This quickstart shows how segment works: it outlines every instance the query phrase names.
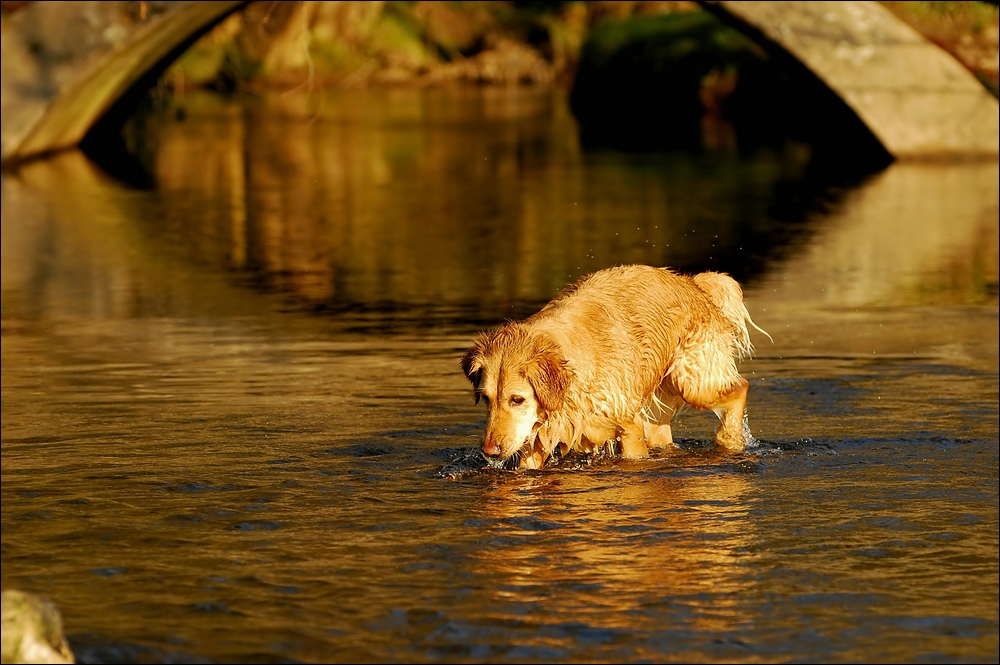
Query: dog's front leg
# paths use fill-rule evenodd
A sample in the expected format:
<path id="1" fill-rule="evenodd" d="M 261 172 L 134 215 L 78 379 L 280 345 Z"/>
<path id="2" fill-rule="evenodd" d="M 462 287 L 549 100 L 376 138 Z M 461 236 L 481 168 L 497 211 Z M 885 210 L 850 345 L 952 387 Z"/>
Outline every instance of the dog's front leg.
<path id="1" fill-rule="evenodd" d="M 541 436 L 536 438 L 529 453 L 525 454 L 521 459 L 519 465 L 519 469 L 541 469 L 544 465 L 550 456 L 541 440 Z"/>

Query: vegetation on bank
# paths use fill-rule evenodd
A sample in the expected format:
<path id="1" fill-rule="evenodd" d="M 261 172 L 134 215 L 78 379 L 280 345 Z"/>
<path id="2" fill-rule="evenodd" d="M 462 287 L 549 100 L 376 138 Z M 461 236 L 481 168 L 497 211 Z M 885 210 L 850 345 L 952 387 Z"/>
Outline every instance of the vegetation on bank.
<path id="1" fill-rule="evenodd" d="M 205 86 L 226 89 L 261 86 L 336 85 L 347 87 L 377 84 L 428 84 L 456 80 L 490 84 L 544 84 L 564 82 L 572 75 L 589 21 L 601 12 L 594 3 L 424 2 L 306 2 L 296 3 L 256 2 L 230 17 L 203 38 L 168 71 L 165 82 L 171 89 Z"/>
<path id="2" fill-rule="evenodd" d="M 964 65 L 996 96 L 1000 97 L 998 86 L 1000 79 L 1000 30 L 997 23 L 1000 12 L 996 3 L 960 1 L 906 1 L 887 1 L 881 3 L 899 18 L 915 29 L 928 39 L 950 53 Z"/>
<path id="3" fill-rule="evenodd" d="M 663 27 L 663 15 L 705 14 L 697 3 L 680 1 L 570 2 L 306 2 L 297 3 L 255 2 L 227 19 L 202 39 L 171 68 L 163 82 L 167 90 L 178 91 L 193 87 L 235 89 L 261 86 L 419 84 L 424 85 L 458 80 L 486 84 L 571 84 L 587 55 L 625 49 Z M 998 8 L 984 2 L 882 2 L 889 10 L 960 60 L 997 95 L 998 65 Z M 676 38 L 690 40 L 705 32 L 706 20 L 689 19 L 693 34 L 679 34 L 678 25 L 670 28 Z M 737 42 L 725 32 L 712 29 L 712 37 Z M 743 42 L 735 45 L 736 52 L 745 52 L 748 47 Z M 719 87 L 718 72 L 707 83 Z"/>

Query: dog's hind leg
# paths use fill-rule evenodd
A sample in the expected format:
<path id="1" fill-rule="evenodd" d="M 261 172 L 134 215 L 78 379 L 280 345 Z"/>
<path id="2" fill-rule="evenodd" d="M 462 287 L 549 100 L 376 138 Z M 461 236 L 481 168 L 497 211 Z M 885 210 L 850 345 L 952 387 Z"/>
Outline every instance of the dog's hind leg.
<path id="1" fill-rule="evenodd" d="M 744 430 L 744 419 L 749 383 L 741 377 L 733 389 L 719 398 L 715 403 L 707 406 L 720 418 L 720 423 L 715 435 L 715 441 L 717 445 L 732 451 L 742 451 L 745 447 L 747 442 Z"/>
<path id="2" fill-rule="evenodd" d="M 636 459 L 648 457 L 648 451 L 643 429 L 643 426 L 639 422 L 634 422 L 619 428 L 618 438 L 621 446 L 622 457 Z"/>
<path id="3" fill-rule="evenodd" d="M 660 424 L 653 422 L 646 422 L 644 425 L 646 435 L 647 447 L 650 449 L 662 449 L 673 445 L 673 441 L 671 427 L 669 424 Z"/>
<path id="4" fill-rule="evenodd" d="M 723 334 L 717 322 L 700 330 L 700 337 L 694 339 L 686 350 L 676 356 L 668 372 L 672 388 L 689 404 L 696 408 L 713 411 L 721 420 L 715 435 L 717 445 L 730 450 L 743 450 L 748 442 L 744 433 L 744 416 L 749 383 L 738 373 L 736 362 L 739 356 L 738 347 L 731 332 Z"/>

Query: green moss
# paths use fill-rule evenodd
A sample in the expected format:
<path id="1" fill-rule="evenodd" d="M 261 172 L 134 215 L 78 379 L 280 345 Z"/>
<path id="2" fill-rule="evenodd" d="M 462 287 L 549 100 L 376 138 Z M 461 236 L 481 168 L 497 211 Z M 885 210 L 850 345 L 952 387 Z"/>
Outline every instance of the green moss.
<path id="1" fill-rule="evenodd" d="M 336 76 L 350 73 L 365 64 L 370 58 L 347 47 L 342 41 L 313 40 L 310 44 L 310 52 L 316 72 L 321 75 L 331 75 Z"/>
<path id="2" fill-rule="evenodd" d="M 175 73 L 183 77 L 186 85 L 195 86 L 203 86 L 216 80 L 232 50 L 227 43 L 201 44 L 184 52 L 172 66 Z"/>
<path id="3" fill-rule="evenodd" d="M 740 56 L 751 52 L 763 56 L 762 52 L 753 42 L 736 30 L 724 25 L 708 12 L 692 11 L 651 16 L 633 16 L 617 19 L 606 19 L 592 29 L 583 48 L 583 59 L 600 67 L 625 50 L 652 57 L 674 61 L 698 51 L 712 52 L 717 59 L 727 60 L 726 56 Z"/>
<path id="4" fill-rule="evenodd" d="M 399 5 L 403 3 L 391 3 L 374 27 L 369 44 L 369 49 L 373 54 L 382 56 L 397 63 L 412 66 L 426 65 L 430 59 L 418 26 Z"/>
<path id="5" fill-rule="evenodd" d="M 984 2 L 956 1 L 908 1 L 885 3 L 898 12 L 908 14 L 918 21 L 935 22 L 941 23 L 948 22 L 959 28 L 966 28 L 975 33 L 981 32 L 987 25 L 997 22 L 1000 10 L 996 5 Z"/>
<path id="6" fill-rule="evenodd" d="M 250 81 L 263 74 L 263 64 L 259 61 L 248 57 L 245 52 L 238 48 L 231 42 L 226 45 L 226 55 L 220 73 L 224 77 L 236 82 L 241 81 Z"/>

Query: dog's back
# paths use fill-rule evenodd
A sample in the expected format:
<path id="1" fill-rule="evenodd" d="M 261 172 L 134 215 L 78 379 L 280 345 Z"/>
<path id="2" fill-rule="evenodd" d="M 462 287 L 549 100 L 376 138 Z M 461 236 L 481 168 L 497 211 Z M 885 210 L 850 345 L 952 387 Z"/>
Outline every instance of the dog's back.
<path id="1" fill-rule="evenodd" d="M 571 286 L 525 323 L 533 330 L 549 335 L 559 344 L 575 377 L 566 405 L 579 411 L 580 417 L 594 421 L 590 430 L 594 433 L 636 418 L 664 384 L 684 401 L 700 408 L 710 408 L 719 394 L 727 393 L 741 380 L 735 366 L 739 356 L 749 351 L 749 337 L 740 312 L 745 312 L 739 287 L 732 279 L 717 272 L 698 280 L 665 269 L 631 264 L 599 271 Z"/>
<path id="2" fill-rule="evenodd" d="M 748 319 L 739 284 L 722 273 L 703 273 L 692 278 L 678 274 L 668 269 L 641 265 L 625 265 L 599 271 L 568 287 L 539 312 L 526 320 L 525 324 L 551 335 L 563 346 L 576 370 L 599 379 L 621 379 L 633 384 L 637 378 L 650 391 L 663 377 L 663 373 L 679 351 L 703 334 L 720 334 L 730 338 L 721 343 L 741 354 L 749 352 L 749 336 L 742 315 Z M 625 372 L 621 376 L 607 377 L 606 372 Z M 590 362 L 594 364 L 593 368 L 578 365 Z"/>

